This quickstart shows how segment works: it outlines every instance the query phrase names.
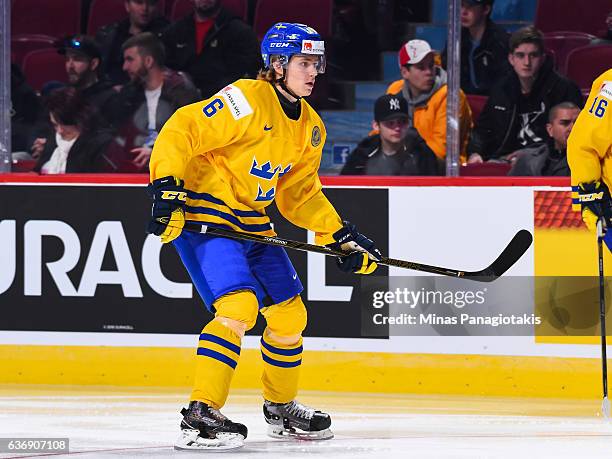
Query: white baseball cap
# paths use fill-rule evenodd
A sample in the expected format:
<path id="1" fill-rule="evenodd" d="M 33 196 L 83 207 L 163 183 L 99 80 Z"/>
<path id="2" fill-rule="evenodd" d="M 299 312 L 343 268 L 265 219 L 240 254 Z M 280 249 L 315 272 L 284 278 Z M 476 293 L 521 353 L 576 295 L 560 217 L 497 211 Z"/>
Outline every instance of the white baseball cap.
<path id="1" fill-rule="evenodd" d="M 406 42 L 399 51 L 398 59 L 400 67 L 402 67 L 408 64 L 417 64 L 429 54 L 434 52 L 427 41 L 416 39 Z"/>

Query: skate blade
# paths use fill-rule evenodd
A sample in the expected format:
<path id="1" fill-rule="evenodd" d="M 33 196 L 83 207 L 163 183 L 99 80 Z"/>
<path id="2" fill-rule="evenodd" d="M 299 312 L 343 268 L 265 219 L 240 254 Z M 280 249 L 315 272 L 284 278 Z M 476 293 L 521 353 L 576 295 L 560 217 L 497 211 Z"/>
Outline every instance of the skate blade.
<path id="1" fill-rule="evenodd" d="M 330 429 L 326 429 L 319 431 L 312 431 L 290 430 L 284 428 L 283 426 L 269 425 L 268 428 L 268 436 L 279 439 L 290 439 L 310 441 L 328 440 L 334 437 L 333 433 Z"/>
<path id="2" fill-rule="evenodd" d="M 215 439 L 204 438 L 199 436 L 199 430 L 190 430 L 184 429 L 181 433 L 174 445 L 174 450 L 195 450 L 218 451 L 237 449 L 244 446 L 244 438 L 242 435 L 234 433 L 218 433 Z"/>

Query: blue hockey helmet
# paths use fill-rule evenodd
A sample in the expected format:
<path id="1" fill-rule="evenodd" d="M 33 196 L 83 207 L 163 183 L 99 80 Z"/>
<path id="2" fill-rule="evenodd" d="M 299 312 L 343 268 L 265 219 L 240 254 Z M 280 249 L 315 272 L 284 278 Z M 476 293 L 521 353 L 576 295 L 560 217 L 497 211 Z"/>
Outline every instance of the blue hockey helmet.
<path id="1" fill-rule="evenodd" d="M 317 73 L 324 73 L 326 64 L 324 42 L 320 35 L 312 28 L 304 24 L 279 22 L 269 29 L 263 39 L 261 45 L 261 52 L 265 67 L 269 68 L 271 64 L 271 59 L 274 55 L 278 57 L 281 65 L 285 69 L 291 57 L 297 54 L 314 56 L 318 57 Z"/>

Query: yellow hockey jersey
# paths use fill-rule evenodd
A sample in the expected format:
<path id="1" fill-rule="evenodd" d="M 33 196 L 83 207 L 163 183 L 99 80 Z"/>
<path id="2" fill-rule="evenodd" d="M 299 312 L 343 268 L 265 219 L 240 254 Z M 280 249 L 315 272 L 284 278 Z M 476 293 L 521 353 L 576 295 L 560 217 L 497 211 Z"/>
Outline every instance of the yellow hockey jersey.
<path id="1" fill-rule="evenodd" d="M 587 102 L 577 119 L 568 140 L 567 157 L 571 172 L 572 193 L 574 210 L 580 211 L 580 205 L 577 200 L 577 187 L 580 183 L 601 180 L 612 190 L 612 68 L 597 78 L 594 82 Z"/>
<path id="2" fill-rule="evenodd" d="M 265 208 L 274 201 L 282 215 L 295 225 L 316 232 L 316 243 L 324 245 L 333 242 L 332 234 L 342 227 L 341 219 L 325 196 L 317 173 L 326 136 L 322 120 L 306 101 L 301 100 L 301 115 L 297 121 L 286 117 L 271 83 L 260 80 L 238 80 L 206 100 L 182 107 L 166 122 L 155 142 L 150 161 L 150 180 L 172 175 L 184 179 L 188 196 L 185 208 L 186 220 L 228 226 L 234 230 L 265 235 L 275 235 Z"/>

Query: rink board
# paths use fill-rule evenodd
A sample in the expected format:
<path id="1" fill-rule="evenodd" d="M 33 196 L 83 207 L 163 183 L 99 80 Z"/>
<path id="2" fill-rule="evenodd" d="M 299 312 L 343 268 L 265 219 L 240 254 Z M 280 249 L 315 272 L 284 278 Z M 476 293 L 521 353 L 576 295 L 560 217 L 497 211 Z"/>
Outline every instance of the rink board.
<path id="1" fill-rule="evenodd" d="M 16 174 L 0 177 L 0 237 L 9 243 L 0 248 L 0 302 L 2 309 L 0 339 L 1 383 L 92 384 L 136 386 L 190 386 L 197 333 L 209 318 L 174 252 L 143 232 L 149 206 L 143 187 L 147 178 L 140 176 L 84 176 L 44 178 Z M 378 338 L 362 338 L 356 301 L 360 278 L 339 273 L 331 260 L 317 254 L 290 253 L 305 288 L 303 296 L 309 308 L 309 325 L 306 331 L 302 384 L 305 389 L 324 390 L 561 397 L 597 397 L 599 392 L 599 350 L 596 339 L 548 339 L 544 337 L 464 337 L 418 336 Z M 564 224 L 572 215 L 539 215 L 568 207 L 569 183 L 566 179 L 474 178 L 445 179 L 389 178 L 351 179 L 338 177 L 323 179 L 328 197 L 343 215 L 376 240 L 383 252 L 402 259 L 469 270 L 481 269 L 497 255 L 516 231 L 525 228 L 535 233 L 535 246 L 507 273 L 515 276 L 596 274 L 596 261 L 591 236 L 583 227 Z M 234 385 L 243 388 L 258 388 L 261 369 L 257 336 L 265 326 L 261 320 L 246 339 Z M 275 210 L 271 212 L 277 232 L 287 238 L 312 241 L 312 235 L 281 220 Z M 554 193 L 556 207 L 544 208 L 539 201 Z M 406 275 L 397 269 L 380 269 L 381 275 Z"/>

